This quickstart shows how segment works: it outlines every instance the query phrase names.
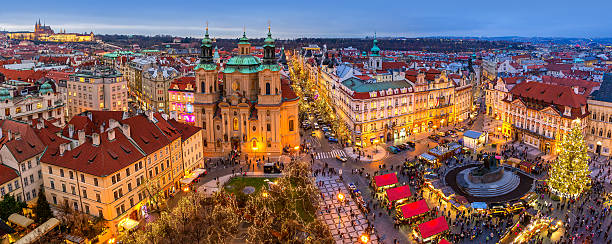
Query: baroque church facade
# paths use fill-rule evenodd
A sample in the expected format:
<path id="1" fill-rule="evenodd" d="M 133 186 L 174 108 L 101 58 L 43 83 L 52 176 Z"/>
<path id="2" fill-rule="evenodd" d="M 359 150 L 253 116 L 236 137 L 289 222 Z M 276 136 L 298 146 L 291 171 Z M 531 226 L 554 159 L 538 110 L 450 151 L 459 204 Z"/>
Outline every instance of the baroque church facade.
<path id="1" fill-rule="evenodd" d="M 214 49 L 207 30 L 201 45 L 200 62 L 195 68 L 196 78 L 196 91 L 194 95 L 194 109 L 196 126 L 202 127 L 204 151 L 206 156 L 225 156 L 233 150 L 238 151 L 249 156 L 278 156 L 286 149 L 293 148 L 300 145 L 298 113 L 298 98 L 291 88 L 288 78 L 281 78 L 281 67 L 278 63 L 275 52 L 275 42 L 269 30 L 263 46 L 263 60 L 251 54 L 251 45 L 245 33 L 238 41 L 238 54 L 230 58 L 222 68 L 214 60 L 213 55 Z"/>

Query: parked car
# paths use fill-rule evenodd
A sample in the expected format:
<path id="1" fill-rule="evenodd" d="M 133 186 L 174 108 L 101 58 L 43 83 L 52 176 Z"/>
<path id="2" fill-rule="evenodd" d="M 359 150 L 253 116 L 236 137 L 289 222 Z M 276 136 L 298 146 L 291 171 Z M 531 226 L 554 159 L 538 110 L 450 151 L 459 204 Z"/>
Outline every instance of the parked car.
<path id="1" fill-rule="evenodd" d="M 325 132 L 324 135 L 325 138 L 329 138 L 331 136 L 329 132 Z"/>
<path id="2" fill-rule="evenodd" d="M 316 131 L 312 131 L 311 134 L 311 136 L 315 137 L 316 135 Z"/>
<path id="3" fill-rule="evenodd" d="M 333 142 L 337 143 L 338 141 L 339 140 L 333 137 L 329 137 L 328 140 L 329 142 Z"/>
<path id="4" fill-rule="evenodd" d="M 401 144 L 394 146 L 402 150 L 406 150 L 407 149 L 406 145 L 402 144 Z"/>
<path id="5" fill-rule="evenodd" d="M 411 141 L 409 141 L 405 143 L 409 145 L 409 146 L 414 148 L 416 145 L 416 143 Z"/>
<path id="6" fill-rule="evenodd" d="M 391 153 L 396 154 L 400 152 L 401 151 L 397 148 L 393 146 L 389 146 L 388 149 Z"/>
<path id="7" fill-rule="evenodd" d="M 336 159 L 342 162 L 346 162 L 347 161 L 347 157 L 346 156 L 342 156 L 338 155 L 337 154 Z"/>

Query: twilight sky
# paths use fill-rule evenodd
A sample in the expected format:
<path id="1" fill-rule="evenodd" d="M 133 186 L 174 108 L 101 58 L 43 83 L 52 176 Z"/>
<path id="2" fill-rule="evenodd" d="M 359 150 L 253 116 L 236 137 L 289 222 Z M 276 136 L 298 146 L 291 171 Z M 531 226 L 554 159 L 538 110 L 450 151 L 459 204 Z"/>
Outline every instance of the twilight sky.
<path id="1" fill-rule="evenodd" d="M 612 37 L 611 0 L 568 1 L 564 0 L 462 0 L 374 0 L 366 1 L 324 0 L 292 1 L 262 0 L 258 1 L 228 0 L 213 1 L 207 0 L 147 0 L 82 0 L 78 1 L 60 0 L 3 0 L 0 9 L 0 30 L 15 31 L 32 31 L 34 24 L 39 18 L 56 30 L 65 29 L 69 32 L 93 32 L 97 34 L 143 34 L 148 35 L 165 34 L 198 37 L 203 36 L 203 28 L 208 20 L 210 32 L 213 37 L 230 38 L 239 37 L 245 25 L 248 37 L 263 37 L 269 20 L 272 27 L 273 35 L 278 38 L 313 37 L 363 37 L 376 31 L 379 36 L 399 36 L 410 37 L 433 36 L 493 36 L 588 37 Z"/>

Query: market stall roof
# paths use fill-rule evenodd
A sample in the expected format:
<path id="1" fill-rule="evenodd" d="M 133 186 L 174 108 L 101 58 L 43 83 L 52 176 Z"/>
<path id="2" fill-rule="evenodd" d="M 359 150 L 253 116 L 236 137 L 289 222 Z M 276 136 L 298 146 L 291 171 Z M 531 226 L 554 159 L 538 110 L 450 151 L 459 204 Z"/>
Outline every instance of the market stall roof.
<path id="1" fill-rule="evenodd" d="M 187 185 L 192 183 L 198 176 L 207 171 L 204 169 L 198 168 L 193 171 L 187 176 L 182 179 L 181 180 L 180 182 Z"/>
<path id="2" fill-rule="evenodd" d="M 42 236 L 46 234 L 52 229 L 56 227 L 60 222 L 57 218 L 52 218 L 47 221 L 39 226 L 35 229 L 24 236 L 16 242 L 14 243 L 17 244 L 21 244 L 32 243 L 37 240 Z"/>
<path id="3" fill-rule="evenodd" d="M 411 192 L 409 187 L 410 186 L 406 185 L 405 186 L 401 186 L 393 188 L 391 188 L 386 190 L 388 200 L 392 202 L 393 201 L 395 201 L 407 198 L 411 196 Z"/>
<path id="4" fill-rule="evenodd" d="M 434 161 L 438 158 L 428 153 L 423 153 L 419 156 L 422 158 L 428 161 Z"/>
<path id="5" fill-rule="evenodd" d="M 521 162 L 521 160 L 517 158 L 512 157 L 507 160 L 508 161 L 509 161 L 513 163 L 516 163 L 517 164 Z"/>
<path id="6" fill-rule="evenodd" d="M 466 137 L 474 139 L 478 139 L 483 133 L 484 132 L 472 131 L 474 130 L 469 130 L 465 132 L 464 132 L 463 136 Z"/>
<path id="7" fill-rule="evenodd" d="M 463 196 L 459 195 L 458 195 L 454 195 L 455 200 L 459 203 L 462 204 L 466 204 L 470 202 Z"/>
<path id="8" fill-rule="evenodd" d="M 380 187 L 395 184 L 399 182 L 395 173 L 388 173 L 390 174 L 380 175 L 375 177 L 375 183 L 377 187 Z"/>
<path id="9" fill-rule="evenodd" d="M 442 239 L 437 243 L 440 244 L 451 244 L 448 240 L 444 239 Z"/>
<path id="10" fill-rule="evenodd" d="M 27 227 L 35 221 L 20 214 L 14 213 L 10 215 L 8 219 L 9 221 L 22 227 L 25 228 Z"/>
<path id="11" fill-rule="evenodd" d="M 442 216 L 427 222 L 418 225 L 421 236 L 424 239 L 426 239 L 449 229 L 448 223 L 447 222 L 444 216 Z"/>
<path id="12" fill-rule="evenodd" d="M 426 200 L 423 199 L 412 203 L 403 205 L 400 207 L 402 214 L 403 218 L 409 218 L 423 214 L 430 210 L 430 209 L 427 204 Z"/>

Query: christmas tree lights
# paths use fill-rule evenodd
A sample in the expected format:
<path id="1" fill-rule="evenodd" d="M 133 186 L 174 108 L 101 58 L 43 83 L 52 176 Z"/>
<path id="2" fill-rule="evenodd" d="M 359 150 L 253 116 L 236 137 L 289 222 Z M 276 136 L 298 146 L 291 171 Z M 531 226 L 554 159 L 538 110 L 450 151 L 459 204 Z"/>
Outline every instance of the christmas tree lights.
<path id="1" fill-rule="evenodd" d="M 587 149 L 580 125 L 580 120 L 575 120 L 569 133 L 564 136 L 560 146 L 560 153 L 550 169 L 548 183 L 551 192 L 561 197 L 575 198 L 589 188 L 591 180 L 590 177 L 590 172 L 588 164 L 589 157 L 587 154 Z"/>

